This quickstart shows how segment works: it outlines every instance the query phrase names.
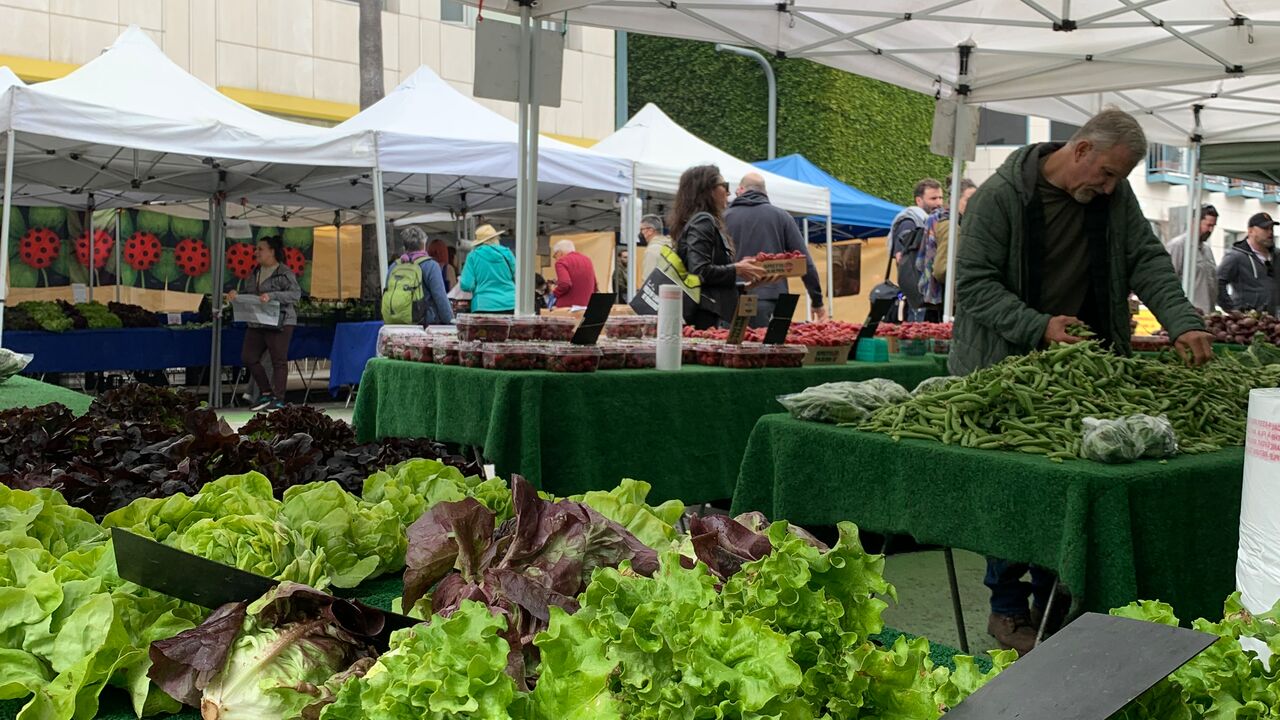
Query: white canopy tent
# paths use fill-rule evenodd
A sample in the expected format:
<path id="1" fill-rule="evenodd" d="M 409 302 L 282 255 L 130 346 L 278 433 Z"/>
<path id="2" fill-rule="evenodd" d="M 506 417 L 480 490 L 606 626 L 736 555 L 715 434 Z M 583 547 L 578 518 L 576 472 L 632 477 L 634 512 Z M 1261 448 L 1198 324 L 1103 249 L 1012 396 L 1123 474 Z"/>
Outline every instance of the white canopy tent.
<path id="1" fill-rule="evenodd" d="M 1155 140 L 1199 143 L 1201 125 L 1192 114 L 1200 99 L 1219 100 L 1203 116 L 1222 114 L 1225 142 L 1271 127 L 1272 121 L 1240 108 L 1241 99 L 1250 94 L 1266 97 L 1254 107 L 1275 106 L 1274 74 L 1280 71 L 1280 6 L 1275 0 L 886 0 L 695 0 L 540 0 L 534 10 L 526 0 L 486 0 L 490 9 L 607 28 L 762 48 L 780 57 L 807 59 L 962 103 L 1077 122 L 1110 101 L 1142 114 L 1142 108 L 1159 108 L 1143 120 Z M 952 315 L 955 252 L 949 253 L 945 315 Z M 952 214 L 956 212 L 962 158 L 953 156 Z M 1158 118 L 1166 113 L 1186 119 L 1171 125 Z M 957 140 L 970 130 L 962 120 L 955 129 Z"/>
<path id="2" fill-rule="evenodd" d="M 648 103 L 623 126 L 594 145 L 594 149 L 606 154 L 626 158 L 635 163 L 635 190 L 669 196 L 676 195 L 681 174 L 690 167 L 701 164 L 716 164 L 724 177 L 733 187 L 748 172 L 764 176 L 770 201 L 782 209 L 803 216 L 825 216 L 827 221 L 828 267 L 828 307 L 831 303 L 832 271 L 830 245 L 832 240 L 830 194 L 829 188 L 811 185 L 761 170 L 699 138 L 675 122 L 653 103 Z M 631 256 L 635 257 L 635 242 L 642 202 L 636 193 L 631 202 L 632 211 L 624 218 L 623 235 L 627 240 Z"/>
<path id="3" fill-rule="evenodd" d="M 349 134 L 294 123 L 251 110 L 214 90 L 179 68 L 139 29 L 132 26 L 98 57 L 64 77 L 34 86 L 14 84 L 0 95 L 0 127 L 7 139 L 3 216 L 0 231 L 0 258 L 8 258 L 8 231 L 12 203 L 59 204 L 86 210 L 115 206 L 206 201 L 214 229 L 213 252 L 221 255 L 221 222 L 227 198 L 239 198 L 281 187 L 297 189 L 332 178 L 378 172 L 371 135 Z M 220 286 L 223 263 L 214 263 L 214 286 Z M 0 277 L 0 292 L 8 288 L 7 267 Z M 221 355 L 215 331 L 214 364 Z M 215 292 L 215 312 L 222 296 Z"/>

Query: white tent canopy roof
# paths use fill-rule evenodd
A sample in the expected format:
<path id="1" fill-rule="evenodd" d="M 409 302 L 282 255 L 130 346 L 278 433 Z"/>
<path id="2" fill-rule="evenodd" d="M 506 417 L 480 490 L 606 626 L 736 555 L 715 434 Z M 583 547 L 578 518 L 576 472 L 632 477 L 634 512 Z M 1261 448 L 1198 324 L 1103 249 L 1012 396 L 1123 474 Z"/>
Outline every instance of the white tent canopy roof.
<path id="1" fill-rule="evenodd" d="M 772 203 L 792 213 L 825 216 L 830 212 L 830 194 L 827 188 L 806 184 L 761 170 L 700 139 L 679 125 L 651 102 L 637 112 L 624 126 L 596 144 L 593 148 L 605 154 L 628 158 L 636 163 L 636 188 L 642 190 L 674 195 L 678 187 L 680 175 L 689 167 L 702 164 L 716 164 L 727 181 L 734 185 L 748 172 L 760 173 L 765 178 L 768 194 Z"/>
<path id="2" fill-rule="evenodd" d="M 380 163 L 388 189 L 387 208 L 422 211 L 434 209 L 481 211 L 491 206 L 505 207 L 513 204 L 518 150 L 517 124 L 456 90 L 424 65 L 382 100 L 333 129 L 342 134 L 376 133 Z M 539 156 L 539 201 L 560 202 L 585 197 L 608 198 L 631 193 L 631 162 L 548 138 L 541 138 Z"/>
<path id="3" fill-rule="evenodd" d="M 98 57 L 64 77 L 37 85 L 13 87 L 4 97 L 8 100 L 0 110 L 0 127 L 16 130 L 18 146 L 15 163 L 15 203 L 46 200 L 51 190 L 64 202 L 81 205 L 92 191 L 99 206 L 171 201 L 210 196 L 218 181 L 216 170 L 224 171 L 223 186 L 234 195 L 245 195 L 261 189 L 300 185 L 327 175 L 346 175 L 374 165 L 372 137 L 367 134 L 344 134 L 276 118 L 242 106 L 179 68 L 139 29 L 132 26 Z"/>
<path id="4" fill-rule="evenodd" d="M 1280 8 L 1276 0 L 894 0 L 641 0 L 540 0 L 535 14 L 580 24 L 668 36 L 752 46 L 780 56 L 803 58 L 926 93 L 950 96 L 965 84 L 969 103 L 1079 124 L 1098 108 L 1112 104 L 1140 115 L 1153 140 L 1184 145 L 1194 126 L 1190 105 L 1203 102 L 1205 140 L 1273 139 L 1280 136 L 1280 124 L 1270 124 L 1265 116 L 1280 104 Z M 518 13 L 517 0 L 486 0 L 484 8 Z M 959 46 L 971 46 L 967 78 L 959 77 Z"/>

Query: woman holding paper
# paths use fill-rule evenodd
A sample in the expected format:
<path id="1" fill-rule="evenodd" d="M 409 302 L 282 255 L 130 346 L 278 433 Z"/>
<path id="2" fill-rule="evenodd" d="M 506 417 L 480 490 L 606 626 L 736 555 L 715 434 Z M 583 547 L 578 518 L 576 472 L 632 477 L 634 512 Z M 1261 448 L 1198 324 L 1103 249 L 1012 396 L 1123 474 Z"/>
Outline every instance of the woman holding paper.
<path id="1" fill-rule="evenodd" d="M 288 376 L 288 349 L 297 319 L 296 304 L 301 298 L 301 289 L 294 274 L 284 263 L 285 253 L 282 239 L 277 235 L 259 238 L 255 256 L 259 267 L 244 282 L 243 291 L 246 296 L 255 297 L 260 303 L 279 302 L 278 318 L 276 324 L 249 323 L 242 350 L 242 361 L 249 370 L 261 393 L 252 410 L 283 408 Z M 272 373 L 270 378 L 262 361 L 264 353 L 270 351 Z M 237 297 L 236 291 L 229 291 L 226 297 L 232 303 Z"/>
<path id="2" fill-rule="evenodd" d="M 751 284 L 766 278 L 763 268 L 751 260 L 734 261 L 733 245 L 724 223 L 724 211 L 728 204 L 729 184 L 714 164 L 690 167 L 681 175 L 669 223 L 676 241 L 676 251 L 689 273 L 701 277 L 701 300 L 698 305 L 686 308 L 684 320 L 699 329 L 709 328 L 732 319 L 737 306 L 739 279 Z"/>

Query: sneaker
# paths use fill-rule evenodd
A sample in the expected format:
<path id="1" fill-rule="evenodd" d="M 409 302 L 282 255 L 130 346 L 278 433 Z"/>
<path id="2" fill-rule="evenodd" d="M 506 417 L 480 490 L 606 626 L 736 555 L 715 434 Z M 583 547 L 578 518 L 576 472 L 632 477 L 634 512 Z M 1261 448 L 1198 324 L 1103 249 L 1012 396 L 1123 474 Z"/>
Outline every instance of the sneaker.
<path id="1" fill-rule="evenodd" d="M 283 400 L 278 399 L 271 401 L 269 409 L 274 410 L 282 409 L 288 406 L 288 403 Z"/>
<path id="2" fill-rule="evenodd" d="M 256 412 L 265 410 L 271 407 L 275 400 L 271 395 L 261 395 L 249 410 Z"/>
<path id="3" fill-rule="evenodd" d="M 989 618 L 988 629 L 989 634 L 994 637 L 1002 649 L 1014 649 L 1020 657 L 1028 653 L 1035 647 L 1037 630 L 1031 626 L 1031 618 L 1027 615 L 1011 616 L 992 613 Z"/>

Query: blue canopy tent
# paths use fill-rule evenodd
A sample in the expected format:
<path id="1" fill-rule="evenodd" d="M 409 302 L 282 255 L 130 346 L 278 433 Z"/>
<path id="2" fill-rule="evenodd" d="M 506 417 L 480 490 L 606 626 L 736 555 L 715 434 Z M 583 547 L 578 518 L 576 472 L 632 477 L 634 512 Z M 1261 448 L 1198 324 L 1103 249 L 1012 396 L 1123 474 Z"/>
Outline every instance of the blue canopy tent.
<path id="1" fill-rule="evenodd" d="M 896 215 L 901 211 L 903 207 L 859 190 L 843 183 L 823 170 L 800 154 L 793 154 L 771 160 L 755 162 L 755 166 L 773 173 L 809 184 L 830 188 L 833 231 L 839 239 L 870 237 L 882 232 L 886 233 Z M 810 225 L 817 232 L 825 232 L 826 218 L 812 217 Z M 810 242 L 816 241 L 811 235 Z"/>

